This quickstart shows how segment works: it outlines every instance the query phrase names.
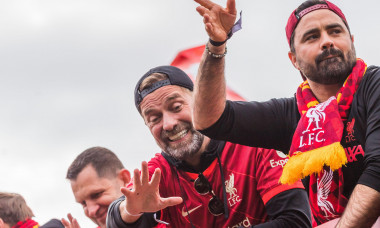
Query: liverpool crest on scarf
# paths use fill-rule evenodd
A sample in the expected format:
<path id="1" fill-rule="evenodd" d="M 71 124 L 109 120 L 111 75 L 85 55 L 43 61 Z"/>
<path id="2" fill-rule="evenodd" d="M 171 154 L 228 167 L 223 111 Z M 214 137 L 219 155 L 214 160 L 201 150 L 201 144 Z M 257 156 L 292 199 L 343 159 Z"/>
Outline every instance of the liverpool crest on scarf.
<path id="1" fill-rule="evenodd" d="M 356 65 L 336 95 L 331 97 L 323 103 L 319 103 L 311 90 L 307 80 L 300 85 L 297 91 L 297 105 L 301 116 L 294 134 L 289 154 L 290 158 L 284 167 L 280 182 L 283 184 L 291 184 L 305 177 L 310 176 L 310 201 L 313 214 L 322 222 L 329 220 L 342 213 L 346 204 L 347 200 L 342 194 L 344 181 L 341 167 L 348 162 L 344 149 L 340 143 L 341 141 L 344 128 L 343 121 L 347 120 L 354 95 L 367 68 L 363 60 L 357 59 Z M 333 192 L 339 192 L 339 196 L 334 196 Z"/>
<path id="2" fill-rule="evenodd" d="M 326 101 L 308 109 L 302 116 L 299 122 L 298 126 L 294 135 L 290 151 L 290 158 L 284 168 L 280 181 L 283 183 L 291 184 L 302 178 L 314 173 L 318 173 L 322 171 L 324 165 L 328 166 L 333 170 L 338 169 L 347 162 L 347 160 L 344 149 L 341 145 L 340 142 L 343 132 L 343 124 L 339 115 L 338 107 L 336 98 L 333 96 Z"/>

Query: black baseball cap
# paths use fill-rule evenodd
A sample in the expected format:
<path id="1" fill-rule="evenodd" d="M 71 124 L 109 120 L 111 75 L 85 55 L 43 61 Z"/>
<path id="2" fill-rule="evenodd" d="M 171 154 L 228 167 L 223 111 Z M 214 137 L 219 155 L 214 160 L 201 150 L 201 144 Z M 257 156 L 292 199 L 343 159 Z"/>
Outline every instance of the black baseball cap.
<path id="1" fill-rule="evenodd" d="M 136 85 L 134 93 L 135 103 L 136 108 L 140 111 L 139 106 L 145 96 L 164 86 L 169 85 L 175 85 L 183 87 L 193 91 L 193 83 L 189 76 L 185 72 L 178 68 L 173 66 L 167 65 L 159 66 L 151 69 L 146 73 L 142 76 Z M 160 81 L 154 83 L 149 87 L 139 92 L 139 88 L 142 81 L 153 73 L 162 73 L 167 75 L 168 79 Z"/>

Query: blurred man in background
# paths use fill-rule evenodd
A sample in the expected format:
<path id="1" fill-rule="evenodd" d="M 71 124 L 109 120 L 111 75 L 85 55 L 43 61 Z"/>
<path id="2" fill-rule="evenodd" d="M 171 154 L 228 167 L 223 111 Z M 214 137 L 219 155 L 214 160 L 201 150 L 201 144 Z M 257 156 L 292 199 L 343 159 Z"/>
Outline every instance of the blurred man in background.
<path id="1" fill-rule="evenodd" d="M 12 193 L 0 192 L 0 228 L 39 228 L 37 227 L 46 228 L 63 228 L 63 225 L 56 219 L 51 220 L 43 226 L 39 226 L 38 222 L 37 222 L 32 219 L 34 216 L 33 212 L 27 204 L 25 200 L 21 195 L 16 193 Z"/>
<path id="2" fill-rule="evenodd" d="M 101 228 L 106 228 L 106 219 L 108 207 L 111 203 L 122 195 L 120 188 L 130 182 L 130 175 L 129 171 L 125 169 L 122 163 L 116 155 L 111 151 L 102 147 L 93 147 L 86 150 L 77 156 L 68 169 L 66 177 L 70 181 L 75 200 L 82 205 L 85 215 Z M 69 214 L 68 217 L 68 222 L 66 219 L 62 219 L 62 223 L 68 228 L 74 228 L 79 227 L 78 221 Z"/>

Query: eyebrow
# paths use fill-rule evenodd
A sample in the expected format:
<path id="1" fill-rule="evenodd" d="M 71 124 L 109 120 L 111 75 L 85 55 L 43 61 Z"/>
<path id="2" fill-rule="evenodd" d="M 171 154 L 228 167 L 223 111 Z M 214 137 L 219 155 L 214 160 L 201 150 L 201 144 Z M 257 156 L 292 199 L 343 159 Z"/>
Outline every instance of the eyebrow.
<path id="1" fill-rule="evenodd" d="M 178 98 L 179 97 L 180 97 L 182 96 L 178 93 L 174 93 L 165 100 L 165 103 L 167 103 Z M 154 110 L 150 108 L 149 108 L 144 111 L 144 115 L 146 116 L 153 112 Z"/>
<path id="2" fill-rule="evenodd" d="M 165 102 L 166 103 L 171 101 L 181 96 L 180 95 L 179 93 L 175 93 L 169 97 L 168 98 Z"/>
<path id="3" fill-rule="evenodd" d="M 312 29 L 311 29 L 307 31 L 302 35 L 301 39 L 302 43 L 308 35 L 313 34 L 319 32 L 319 29 L 318 28 L 314 28 Z"/>
<path id="4" fill-rule="evenodd" d="M 326 30 L 336 28 L 338 27 L 344 29 L 342 25 L 338 23 L 334 23 L 332 24 L 326 25 L 325 28 Z"/>
<path id="5" fill-rule="evenodd" d="M 341 24 L 337 23 L 331 23 L 333 24 L 329 24 L 324 27 L 325 30 L 333 29 L 334 28 L 338 28 L 336 27 L 343 29 L 343 26 Z M 318 28 L 314 28 L 312 29 L 311 29 L 307 31 L 302 35 L 302 39 L 301 40 L 303 41 L 307 35 L 315 33 L 320 31 L 319 30 Z"/>

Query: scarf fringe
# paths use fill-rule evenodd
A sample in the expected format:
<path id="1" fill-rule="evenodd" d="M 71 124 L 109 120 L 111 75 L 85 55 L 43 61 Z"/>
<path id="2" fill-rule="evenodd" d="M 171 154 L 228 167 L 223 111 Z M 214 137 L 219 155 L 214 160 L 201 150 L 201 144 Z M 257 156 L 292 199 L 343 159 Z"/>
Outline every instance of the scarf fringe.
<path id="1" fill-rule="evenodd" d="M 282 175 L 280 179 L 280 184 L 292 184 L 301 179 L 314 173 L 317 174 L 321 172 L 324 165 L 329 166 L 332 171 L 336 170 L 340 168 L 347 163 L 346 154 L 343 147 L 338 141 L 329 145 L 309 151 L 301 153 L 297 155 L 290 157 L 286 165 L 284 166 Z"/>

